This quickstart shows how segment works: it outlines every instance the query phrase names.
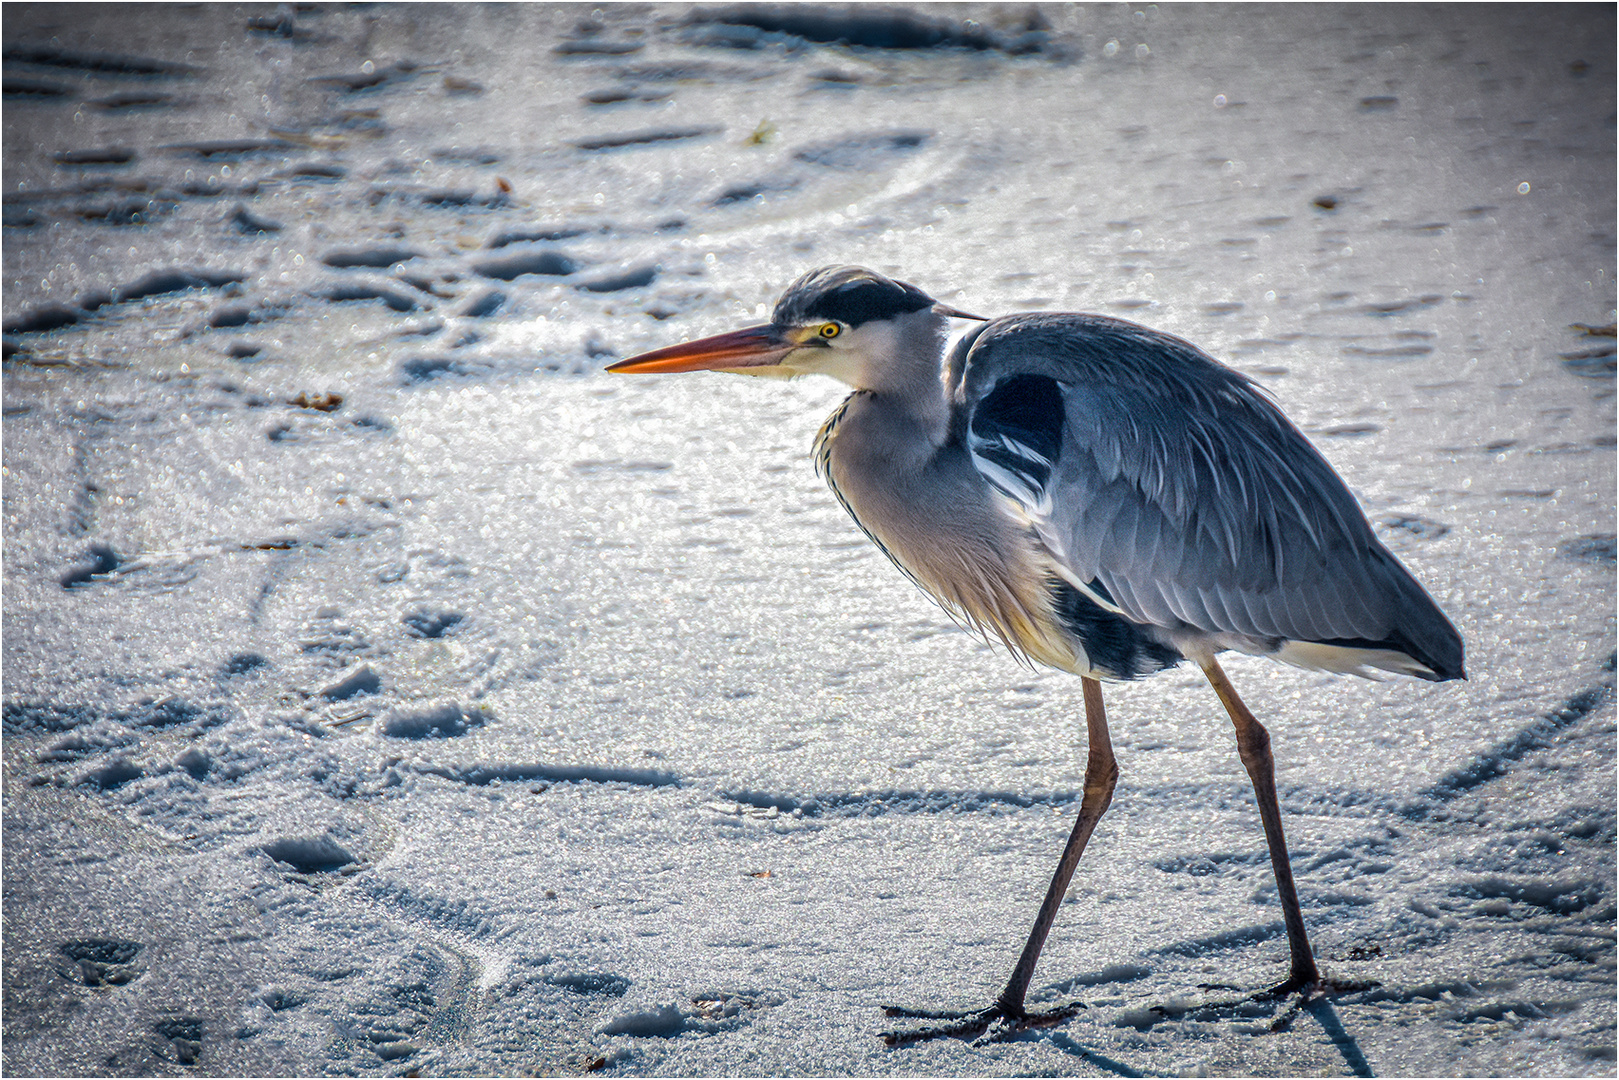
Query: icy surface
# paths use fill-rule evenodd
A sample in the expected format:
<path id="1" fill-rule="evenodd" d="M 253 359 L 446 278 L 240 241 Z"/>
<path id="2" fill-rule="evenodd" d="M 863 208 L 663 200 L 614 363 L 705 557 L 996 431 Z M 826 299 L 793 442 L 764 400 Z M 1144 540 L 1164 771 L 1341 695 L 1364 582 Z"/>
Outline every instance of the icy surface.
<path id="1" fill-rule="evenodd" d="M 1614 1070 L 1614 27 L 1611 7 L 936 8 L 888 18 L 807 7 L 795 23 L 685 7 L 48 8 L 4 8 L 4 1065 L 6 1073 L 1213 1074 L 1612 1074 Z M 1381 532 L 1465 633 L 1471 681 L 1441 685 L 1334 678 L 1237 657 L 1227 669 L 1275 737 L 1279 786 L 1306 918 L 1328 974 L 1376 984 L 1297 1013 L 1246 996 L 1283 975 L 1286 945 L 1250 790 L 1214 695 L 1186 668 L 1107 691 L 1122 779 L 1040 963 L 1033 996 L 1087 1004 L 1071 1022 L 1000 1044 L 883 1047 L 881 1006 L 979 1007 L 1007 976 L 1075 811 L 1085 755 L 1078 681 L 1026 669 L 954 627 L 872 549 L 813 475 L 805 450 L 840 388 L 705 375 L 633 380 L 599 373 L 610 358 L 754 321 L 799 272 L 828 262 L 874 265 L 967 310 L 1096 309 L 1187 337 L 1265 384 L 1347 478 Z"/>

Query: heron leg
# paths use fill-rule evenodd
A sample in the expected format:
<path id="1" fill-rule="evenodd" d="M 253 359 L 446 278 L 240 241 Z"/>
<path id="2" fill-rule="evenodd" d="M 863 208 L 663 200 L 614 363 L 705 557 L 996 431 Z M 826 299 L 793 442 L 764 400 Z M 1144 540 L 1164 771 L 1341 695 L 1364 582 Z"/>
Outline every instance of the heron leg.
<path id="1" fill-rule="evenodd" d="M 1100 682 L 1082 676 L 1089 750 L 1081 805 L 1077 819 L 1010 980 L 993 1005 L 981 1011 L 963 1014 L 932 1013 L 892 1008 L 885 1010 L 888 1015 L 933 1019 L 955 1019 L 958 1023 L 912 1032 L 883 1032 L 882 1037 L 891 1045 L 947 1036 L 968 1037 L 984 1032 L 993 1022 L 1005 1021 L 1007 1034 L 1030 1027 L 1052 1025 L 1074 1014 L 1081 1006 L 1074 1004 L 1032 1015 L 1024 1009 L 1025 998 L 1041 951 L 1063 901 L 1080 858 L 1096 826 L 1110 803 L 1118 775 L 1106 721 Z"/>
<path id="2" fill-rule="evenodd" d="M 1106 722 L 1100 683 L 1094 679 L 1082 678 L 1089 748 L 1083 795 L 1079 814 L 1019 960 L 1007 985 L 996 1002 L 1007 1011 L 1021 1012 L 1039 955 L 1060 908 L 1080 858 L 1098 822 L 1110 804 L 1118 773 Z"/>
<path id="3" fill-rule="evenodd" d="M 1274 764 L 1268 732 L 1246 707 L 1215 658 L 1211 655 L 1199 658 L 1201 667 L 1234 723 L 1239 754 L 1253 784 L 1282 908 L 1290 949 L 1290 976 L 1272 992 L 1278 994 L 1316 987 L 1322 983 L 1306 933 L 1285 842 L 1274 778 Z"/>

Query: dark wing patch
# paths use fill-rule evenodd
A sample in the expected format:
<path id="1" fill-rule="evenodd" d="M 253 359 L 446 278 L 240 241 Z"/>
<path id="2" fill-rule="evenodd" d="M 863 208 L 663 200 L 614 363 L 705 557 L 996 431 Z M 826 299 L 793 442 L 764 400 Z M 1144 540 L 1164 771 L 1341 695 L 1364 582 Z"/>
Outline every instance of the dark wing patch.
<path id="1" fill-rule="evenodd" d="M 1130 680 L 1174 666 L 1184 658 L 1179 652 L 1149 636 L 1146 629 L 1102 608 L 1067 582 L 1057 582 L 1050 587 L 1054 610 L 1060 622 L 1082 645 L 1093 669 L 1121 680 Z"/>
<path id="2" fill-rule="evenodd" d="M 1001 380 L 972 413 L 967 442 L 976 467 L 999 491 L 1023 505 L 1033 515 L 1044 514 L 1049 508 L 1048 484 L 1061 455 L 1065 414 L 1061 387 L 1055 380 L 1046 376 L 1022 374 Z"/>

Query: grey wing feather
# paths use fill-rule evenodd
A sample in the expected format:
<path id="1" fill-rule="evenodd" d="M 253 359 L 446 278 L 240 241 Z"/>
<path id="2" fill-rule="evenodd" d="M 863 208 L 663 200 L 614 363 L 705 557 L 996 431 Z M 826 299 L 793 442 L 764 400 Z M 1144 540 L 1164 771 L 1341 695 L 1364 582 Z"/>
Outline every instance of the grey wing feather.
<path id="1" fill-rule="evenodd" d="M 1441 677 L 1461 676 L 1461 638 L 1421 587 L 1376 538 L 1354 498 L 1327 462 L 1257 386 L 1186 342 L 1121 320 L 1089 315 L 1044 313 L 996 319 L 959 345 L 950 358 L 949 380 L 975 463 L 1025 514 L 1051 554 L 1081 581 L 1095 584 L 1128 619 L 1168 629 L 1404 650 Z"/>

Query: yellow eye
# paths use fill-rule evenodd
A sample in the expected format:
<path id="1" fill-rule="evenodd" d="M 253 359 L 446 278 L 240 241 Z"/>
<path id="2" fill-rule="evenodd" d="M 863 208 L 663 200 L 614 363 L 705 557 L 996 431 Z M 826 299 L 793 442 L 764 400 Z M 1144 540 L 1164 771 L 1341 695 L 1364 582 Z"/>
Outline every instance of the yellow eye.
<path id="1" fill-rule="evenodd" d="M 838 336 L 841 332 L 841 328 L 838 324 L 829 322 L 825 324 L 820 328 L 819 333 L 822 338 L 830 339 Z"/>

